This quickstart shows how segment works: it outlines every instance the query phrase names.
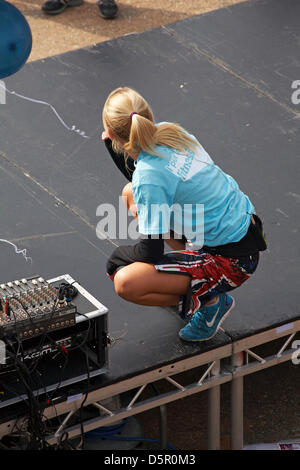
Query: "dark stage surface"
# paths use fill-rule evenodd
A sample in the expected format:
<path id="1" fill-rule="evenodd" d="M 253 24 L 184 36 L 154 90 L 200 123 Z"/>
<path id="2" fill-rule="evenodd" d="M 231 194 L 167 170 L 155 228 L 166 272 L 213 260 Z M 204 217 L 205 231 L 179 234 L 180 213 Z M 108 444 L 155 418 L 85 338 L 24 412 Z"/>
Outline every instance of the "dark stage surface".
<path id="1" fill-rule="evenodd" d="M 13 241 L 32 258 L 33 264 L 28 263 L 8 245 L 1 243 L 0 257 L 1 267 L 0 281 L 5 282 L 36 274 L 48 279 L 67 272 L 109 309 L 109 332 L 113 337 L 123 336 L 110 350 L 110 372 L 102 383 L 118 380 L 227 344 L 232 341 L 300 318 L 298 295 L 299 289 L 299 213 L 300 203 L 299 174 L 299 128 L 300 106 L 292 103 L 292 82 L 300 78 L 299 45 L 300 3 L 296 0 L 268 0 L 247 2 L 140 34 L 135 34 L 87 48 L 27 64 L 19 73 L 5 80 L 8 90 L 51 104 L 69 127 L 76 126 L 90 138 L 85 138 L 65 127 L 49 106 L 24 100 L 8 93 L 6 105 L 0 105 L 1 238 Z M 219 166 L 236 178 L 242 190 L 247 193 L 264 221 L 270 249 L 263 253 L 256 274 L 233 294 L 238 304 L 224 326 L 225 333 L 221 332 L 212 340 L 201 345 L 184 343 L 176 336 L 183 322 L 169 309 L 136 306 L 116 297 L 112 283 L 105 275 L 106 260 L 116 245 L 127 240 L 99 240 L 96 235 L 96 209 L 102 203 L 112 203 L 118 209 L 118 198 L 126 181 L 110 160 L 101 139 L 101 111 L 108 92 L 119 86 L 130 86 L 141 92 L 151 103 L 157 121 L 168 120 L 180 123 L 197 136 L 204 147 Z"/>

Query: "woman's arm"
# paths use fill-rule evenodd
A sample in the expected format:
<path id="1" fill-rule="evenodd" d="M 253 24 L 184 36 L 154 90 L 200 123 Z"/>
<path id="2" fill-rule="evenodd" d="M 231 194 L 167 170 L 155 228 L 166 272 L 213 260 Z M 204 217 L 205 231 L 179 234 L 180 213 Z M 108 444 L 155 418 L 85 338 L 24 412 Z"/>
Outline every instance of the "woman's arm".
<path id="1" fill-rule="evenodd" d="M 182 238 L 175 238 L 175 233 L 171 229 L 170 233 L 170 237 L 169 239 L 165 239 L 166 243 L 172 248 L 172 250 L 178 251 L 183 250 L 185 249 L 185 245 L 187 241 L 184 235 L 183 234 Z"/>
<path id="2" fill-rule="evenodd" d="M 184 236 L 182 239 L 174 239 L 174 232 L 170 232 L 170 239 L 164 239 L 161 234 L 158 238 L 151 238 L 150 234 L 148 238 L 140 240 L 137 244 L 128 246 L 120 246 L 114 250 L 107 263 L 107 274 L 112 280 L 117 269 L 137 261 L 142 262 L 146 262 L 154 264 L 161 259 L 164 253 L 164 240 L 173 249 L 177 251 L 185 249 L 185 244 L 186 240 Z"/>
<path id="3" fill-rule="evenodd" d="M 106 271 L 111 279 L 118 268 L 125 266 L 134 262 L 146 262 L 154 264 L 157 261 L 163 256 L 164 250 L 164 240 L 160 238 L 151 239 L 149 235 L 148 238 L 140 240 L 137 244 L 128 246 L 120 246 L 114 250 L 107 262 Z"/>
<path id="4" fill-rule="evenodd" d="M 114 151 L 112 147 L 112 143 L 111 139 L 107 138 L 108 137 L 104 138 L 105 136 L 103 132 L 102 137 L 102 138 L 106 147 L 114 162 L 119 169 L 128 181 L 132 181 L 132 175 L 134 171 L 135 167 L 134 166 L 134 160 L 129 155 L 126 162 L 123 154 L 119 154 Z"/>

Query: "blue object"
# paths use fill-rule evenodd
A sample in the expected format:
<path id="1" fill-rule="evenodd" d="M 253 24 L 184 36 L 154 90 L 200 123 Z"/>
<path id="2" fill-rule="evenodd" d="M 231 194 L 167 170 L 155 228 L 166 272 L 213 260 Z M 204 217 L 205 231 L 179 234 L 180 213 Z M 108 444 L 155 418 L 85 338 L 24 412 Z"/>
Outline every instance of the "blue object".
<path id="1" fill-rule="evenodd" d="M 219 294 L 219 301 L 214 305 L 204 307 L 196 312 L 189 323 L 179 331 L 180 338 L 186 341 L 204 341 L 213 337 L 217 332 L 222 323 L 234 307 L 235 303 L 234 299 L 227 293 Z"/>
<path id="2" fill-rule="evenodd" d="M 32 46 L 32 37 L 29 25 L 23 14 L 14 6 L 4 0 L 0 0 L 0 79 L 7 77 L 15 73 L 24 65 L 30 54 Z"/>
<path id="3" fill-rule="evenodd" d="M 122 423 L 118 425 L 103 427 L 98 428 L 87 433 L 85 435 L 87 439 L 96 439 L 120 441 L 126 441 L 147 442 L 160 444 L 160 441 L 155 439 L 135 437 L 122 437 L 116 434 L 123 430 L 126 424 L 127 420 L 128 419 L 124 419 Z M 167 444 L 168 448 L 172 450 L 177 450 L 175 447 L 168 443 Z"/>
<path id="4" fill-rule="evenodd" d="M 138 213 L 139 232 L 146 235 L 151 235 L 168 233 L 170 229 L 180 235 L 184 235 L 191 242 L 196 250 L 204 246 L 217 246 L 239 241 L 246 235 L 251 221 L 250 214 L 255 213 L 255 209 L 247 195 L 243 193 L 234 179 L 219 168 L 194 136 L 187 134 L 198 143 L 196 151 L 177 152 L 169 147 L 160 145 L 152 150 L 161 156 L 152 155 L 144 151 L 139 153 L 135 170 L 132 177 L 132 190 Z"/>

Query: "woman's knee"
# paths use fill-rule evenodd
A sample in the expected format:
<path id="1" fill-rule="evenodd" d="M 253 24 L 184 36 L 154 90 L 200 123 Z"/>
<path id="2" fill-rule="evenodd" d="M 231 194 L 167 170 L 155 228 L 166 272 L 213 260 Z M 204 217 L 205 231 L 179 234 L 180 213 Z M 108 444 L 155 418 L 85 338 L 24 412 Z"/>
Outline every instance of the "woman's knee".
<path id="1" fill-rule="evenodd" d="M 128 300 L 132 297 L 134 290 L 132 279 L 127 275 L 123 269 L 120 269 L 116 274 L 114 278 L 114 286 L 116 294 L 122 298 L 126 300 Z"/>

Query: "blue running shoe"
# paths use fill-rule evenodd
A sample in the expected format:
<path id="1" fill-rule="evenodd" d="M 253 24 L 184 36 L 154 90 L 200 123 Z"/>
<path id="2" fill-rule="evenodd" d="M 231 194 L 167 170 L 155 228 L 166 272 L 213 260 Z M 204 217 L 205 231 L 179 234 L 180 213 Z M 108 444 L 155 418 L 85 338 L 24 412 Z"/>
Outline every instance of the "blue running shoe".
<path id="1" fill-rule="evenodd" d="M 212 338 L 217 332 L 222 323 L 228 316 L 234 307 L 235 303 L 234 299 L 227 293 L 219 294 L 219 301 L 213 305 L 204 307 L 201 309 L 195 312 L 189 323 L 179 331 L 180 338 L 186 341 L 204 341 Z"/>

